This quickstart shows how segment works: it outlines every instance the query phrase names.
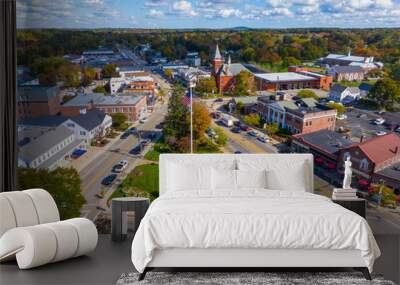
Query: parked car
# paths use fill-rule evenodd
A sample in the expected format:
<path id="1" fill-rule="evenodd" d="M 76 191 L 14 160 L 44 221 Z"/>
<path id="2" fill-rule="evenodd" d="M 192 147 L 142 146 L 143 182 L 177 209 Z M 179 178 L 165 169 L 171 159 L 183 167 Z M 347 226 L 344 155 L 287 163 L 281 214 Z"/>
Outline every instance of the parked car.
<path id="1" fill-rule="evenodd" d="M 343 114 L 342 115 L 338 115 L 337 118 L 337 120 L 343 120 L 347 119 L 347 115 Z"/>
<path id="2" fill-rule="evenodd" d="M 259 140 L 261 142 L 265 143 L 269 142 L 269 139 L 265 137 L 258 137 L 257 140 Z"/>
<path id="3" fill-rule="evenodd" d="M 241 128 L 239 127 L 234 127 L 230 130 L 234 133 L 240 133 L 241 132 Z"/>
<path id="4" fill-rule="evenodd" d="M 164 122 L 161 122 L 154 127 L 157 129 L 163 129 L 164 125 Z"/>
<path id="5" fill-rule="evenodd" d="M 129 164 L 127 160 L 121 160 L 120 162 L 113 167 L 113 171 L 118 173 L 123 171 L 128 165 Z"/>
<path id="6" fill-rule="evenodd" d="M 133 155 L 139 155 L 141 153 L 142 149 L 142 148 L 141 144 L 138 144 L 128 152 Z"/>
<path id="7" fill-rule="evenodd" d="M 251 136 L 256 137 L 258 136 L 258 133 L 256 131 L 252 130 L 253 131 L 249 131 L 247 134 Z"/>
<path id="8" fill-rule="evenodd" d="M 117 174 L 111 174 L 107 176 L 102 180 L 101 184 L 107 186 L 111 185 L 117 177 Z"/>
<path id="9" fill-rule="evenodd" d="M 365 114 L 358 114 L 357 117 L 360 118 L 367 118 L 367 115 Z"/>
<path id="10" fill-rule="evenodd" d="M 247 132 L 251 131 L 251 128 L 249 126 L 245 125 L 241 125 L 240 127 L 243 131 Z"/>
<path id="11" fill-rule="evenodd" d="M 385 121 L 386 120 L 382 118 L 378 118 L 374 120 L 374 124 L 378 125 L 382 125 Z"/>
<path id="12" fill-rule="evenodd" d="M 128 132 L 124 132 L 120 137 L 120 139 L 125 139 L 129 137 L 130 133 Z"/>
<path id="13" fill-rule="evenodd" d="M 376 133 L 374 133 L 378 136 L 382 136 L 387 134 L 387 132 L 383 131 L 376 131 Z"/>
<path id="14" fill-rule="evenodd" d="M 394 131 L 400 133 L 400 126 Z"/>
<path id="15" fill-rule="evenodd" d="M 147 122 L 148 118 L 146 117 L 142 118 L 138 121 L 143 124 L 143 123 Z"/>
<path id="16" fill-rule="evenodd" d="M 223 116 L 221 120 L 222 125 L 227 126 L 225 127 L 229 127 L 233 126 L 233 121 L 230 117 L 226 116 Z"/>
<path id="17" fill-rule="evenodd" d="M 215 102 L 223 102 L 224 101 L 223 98 L 218 98 L 213 101 Z"/>
<path id="18" fill-rule="evenodd" d="M 241 154 L 243 152 L 239 151 L 235 151 L 234 154 Z"/>
<path id="19" fill-rule="evenodd" d="M 131 134 L 135 134 L 137 131 L 136 127 L 133 127 L 129 129 L 129 133 Z"/>
<path id="20" fill-rule="evenodd" d="M 239 127 L 241 126 L 241 122 L 239 121 L 234 121 L 234 126 Z"/>
<path id="21" fill-rule="evenodd" d="M 145 139 L 141 141 L 141 144 L 144 146 L 146 146 L 151 143 L 151 140 L 149 139 Z"/>

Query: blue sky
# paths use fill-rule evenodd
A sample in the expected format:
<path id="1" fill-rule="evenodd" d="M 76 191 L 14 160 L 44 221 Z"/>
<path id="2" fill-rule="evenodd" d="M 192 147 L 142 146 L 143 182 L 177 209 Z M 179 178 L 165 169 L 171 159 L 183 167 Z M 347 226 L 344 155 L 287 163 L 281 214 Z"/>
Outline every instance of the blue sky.
<path id="1" fill-rule="evenodd" d="M 17 0 L 17 10 L 18 26 L 28 28 L 101 28 L 105 27 L 114 28 L 223 28 L 241 26 L 260 28 L 320 27 L 400 27 L 400 0 Z"/>

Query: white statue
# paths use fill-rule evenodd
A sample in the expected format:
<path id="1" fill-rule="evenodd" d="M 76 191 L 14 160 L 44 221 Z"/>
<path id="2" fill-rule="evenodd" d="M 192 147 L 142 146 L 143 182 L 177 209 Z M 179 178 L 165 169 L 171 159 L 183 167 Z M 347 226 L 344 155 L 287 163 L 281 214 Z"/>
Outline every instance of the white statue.
<path id="1" fill-rule="evenodd" d="M 350 160 L 350 156 L 348 156 L 344 164 L 345 169 L 344 172 L 343 189 L 351 189 L 352 175 L 352 171 L 351 167 L 352 163 Z"/>

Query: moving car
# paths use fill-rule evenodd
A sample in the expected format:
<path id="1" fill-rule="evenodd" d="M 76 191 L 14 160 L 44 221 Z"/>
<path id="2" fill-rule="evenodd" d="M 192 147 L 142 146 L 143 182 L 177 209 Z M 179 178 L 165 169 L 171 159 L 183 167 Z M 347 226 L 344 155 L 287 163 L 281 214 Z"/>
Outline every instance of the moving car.
<path id="1" fill-rule="evenodd" d="M 135 134 L 137 131 L 136 127 L 133 127 L 129 129 L 129 133 L 131 134 Z"/>
<path id="2" fill-rule="evenodd" d="M 249 126 L 245 125 L 241 125 L 240 127 L 243 131 L 247 132 L 251 131 L 251 128 Z"/>
<path id="3" fill-rule="evenodd" d="M 126 160 L 121 160 L 120 162 L 113 167 L 113 171 L 118 173 L 123 171 L 128 165 L 128 161 Z"/>
<path id="4" fill-rule="evenodd" d="M 107 186 L 111 185 L 116 178 L 117 176 L 117 174 L 111 174 L 107 176 L 102 180 L 101 184 Z"/>
<path id="5" fill-rule="evenodd" d="M 229 127 L 233 126 L 233 121 L 230 117 L 226 116 L 223 116 L 221 120 L 221 122 L 224 126 Z"/>

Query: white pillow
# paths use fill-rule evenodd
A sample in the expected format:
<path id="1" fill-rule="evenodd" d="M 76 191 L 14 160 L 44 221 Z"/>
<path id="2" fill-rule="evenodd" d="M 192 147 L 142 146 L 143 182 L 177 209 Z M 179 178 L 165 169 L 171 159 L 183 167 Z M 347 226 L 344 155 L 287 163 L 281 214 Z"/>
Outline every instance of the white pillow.
<path id="1" fill-rule="evenodd" d="M 303 191 L 303 192 L 307 191 L 307 178 L 306 172 L 304 167 L 304 163 L 299 164 L 295 164 L 291 167 L 285 171 L 284 169 L 271 169 L 266 171 L 267 177 L 267 189 L 277 190 L 298 191 Z"/>
<path id="2" fill-rule="evenodd" d="M 170 163 L 169 165 L 167 182 L 169 191 L 174 191 L 197 190 L 212 190 L 212 178 L 211 167 L 199 166 L 193 165 L 189 166 L 175 163 Z"/>
<path id="3" fill-rule="evenodd" d="M 238 188 L 267 188 L 267 178 L 266 171 L 265 169 L 261 170 L 253 170 L 255 171 L 247 170 L 242 170 L 238 169 L 240 170 L 236 170 L 237 178 L 237 184 Z"/>
<path id="4" fill-rule="evenodd" d="M 217 191 L 220 190 L 225 190 L 230 191 L 235 190 L 237 189 L 236 170 L 230 169 L 217 168 L 213 167 L 212 169 L 213 175 L 212 179 L 213 181 L 213 189 Z"/>

